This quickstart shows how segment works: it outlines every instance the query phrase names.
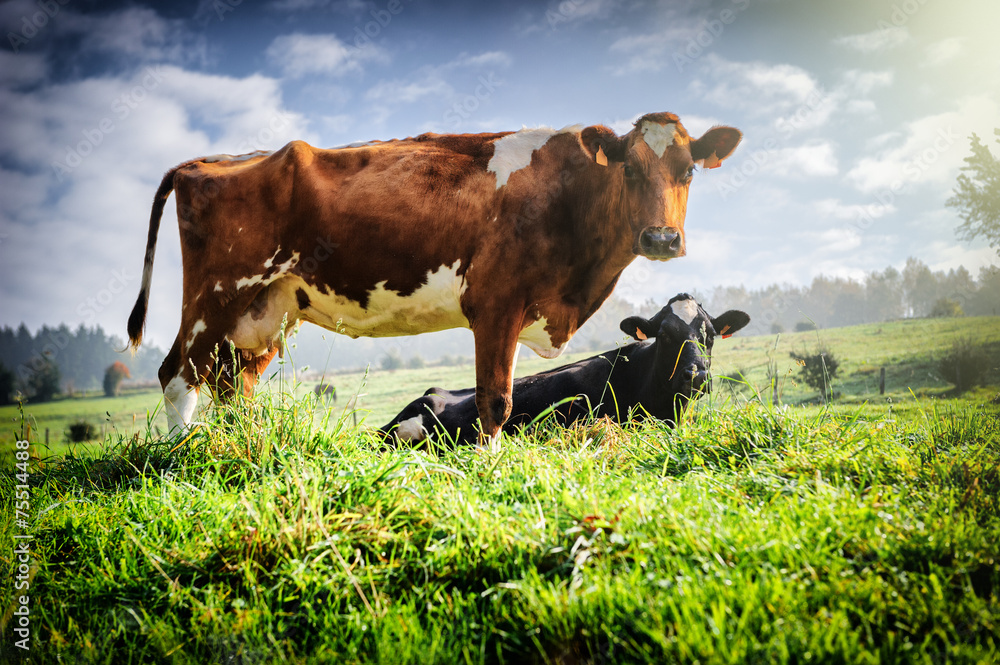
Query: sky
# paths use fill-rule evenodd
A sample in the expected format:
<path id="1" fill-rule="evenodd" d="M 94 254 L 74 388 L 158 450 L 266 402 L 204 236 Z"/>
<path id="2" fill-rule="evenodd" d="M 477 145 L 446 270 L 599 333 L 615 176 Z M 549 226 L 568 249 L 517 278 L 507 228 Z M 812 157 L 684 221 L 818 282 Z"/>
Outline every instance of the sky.
<path id="1" fill-rule="evenodd" d="M 957 214 L 945 205 L 975 132 L 993 147 L 993 128 L 1000 126 L 1000 4 L 992 0 L 731 0 L 659 2 L 640 0 L 437 2 L 426 0 L 215 0 L 156 2 L 89 2 L 85 0 L 16 0 L 0 3 L 0 325 L 98 325 L 121 338 L 138 291 L 152 196 L 165 170 L 192 157 L 278 148 L 294 138 L 327 148 L 359 140 L 400 138 L 428 131 L 449 133 L 514 130 L 524 127 L 605 124 L 622 134 L 645 112 L 672 111 L 695 137 L 718 123 L 740 128 L 745 140 L 722 168 L 696 173 L 687 209 L 687 257 L 662 264 L 637 258 L 614 292 L 633 303 L 726 285 L 808 284 L 818 274 L 856 278 L 916 256 L 936 271 L 965 266 L 974 274 L 999 258 L 986 244 L 956 239 Z M 176 218 L 170 203 L 160 229 L 146 338 L 167 349 L 180 321 L 181 272 Z"/>

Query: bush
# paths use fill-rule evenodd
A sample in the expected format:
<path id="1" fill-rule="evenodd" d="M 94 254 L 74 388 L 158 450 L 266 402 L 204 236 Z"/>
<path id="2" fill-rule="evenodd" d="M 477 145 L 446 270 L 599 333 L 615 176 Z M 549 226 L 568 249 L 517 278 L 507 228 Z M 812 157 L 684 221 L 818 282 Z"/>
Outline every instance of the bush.
<path id="1" fill-rule="evenodd" d="M 99 437 L 99 431 L 97 426 L 82 420 L 70 425 L 66 433 L 67 439 L 71 442 L 78 443 L 88 441 Z"/>
<path id="2" fill-rule="evenodd" d="M 796 323 L 794 328 L 795 332 L 804 332 L 813 331 L 818 329 L 817 325 L 814 322 L 806 320 L 807 321 L 800 321 Z"/>
<path id="3" fill-rule="evenodd" d="M 407 364 L 408 368 L 413 369 L 421 369 L 425 367 L 425 362 L 421 355 L 415 355 L 409 360 Z"/>
<path id="4" fill-rule="evenodd" d="M 981 346 L 977 346 L 971 339 L 967 338 L 954 343 L 950 352 L 938 361 L 938 371 L 944 379 L 955 386 L 958 391 L 964 391 L 981 383 L 990 365 L 990 357 Z"/>
<path id="5" fill-rule="evenodd" d="M 105 395 L 109 397 L 113 397 L 118 396 L 121 382 L 126 378 L 131 378 L 128 367 L 118 360 L 106 369 L 103 382 L 103 387 Z"/>
<path id="6" fill-rule="evenodd" d="M 957 317 L 964 316 L 964 312 L 959 302 L 949 298 L 939 298 L 934 304 L 928 316 L 936 318 Z"/>
<path id="7" fill-rule="evenodd" d="M 839 363 L 831 352 L 821 348 L 814 354 L 810 355 L 790 353 L 791 357 L 800 365 L 800 376 L 807 385 L 821 392 L 826 401 L 832 398 L 832 380 L 836 375 L 839 367 Z"/>

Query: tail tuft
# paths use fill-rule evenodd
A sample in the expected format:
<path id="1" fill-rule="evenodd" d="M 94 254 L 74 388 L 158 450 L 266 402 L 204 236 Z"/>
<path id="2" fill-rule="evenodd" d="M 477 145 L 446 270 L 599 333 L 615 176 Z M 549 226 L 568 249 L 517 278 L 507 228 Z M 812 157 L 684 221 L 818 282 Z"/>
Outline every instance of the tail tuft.
<path id="1" fill-rule="evenodd" d="M 149 294 L 148 289 L 144 287 L 139 294 L 137 300 L 129 317 L 127 328 L 131 350 L 134 355 L 142 342 L 148 305 Z"/>

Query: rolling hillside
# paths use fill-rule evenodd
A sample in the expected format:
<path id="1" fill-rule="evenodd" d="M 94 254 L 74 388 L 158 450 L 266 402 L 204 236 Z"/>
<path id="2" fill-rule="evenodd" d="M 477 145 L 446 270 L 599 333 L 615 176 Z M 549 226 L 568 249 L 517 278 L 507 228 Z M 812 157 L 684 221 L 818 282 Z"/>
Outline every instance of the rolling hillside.
<path id="1" fill-rule="evenodd" d="M 912 398 L 910 394 L 947 396 L 952 388 L 938 373 L 935 362 L 957 341 L 969 338 L 986 349 L 992 361 L 987 374 L 987 385 L 1000 386 L 1000 317 L 970 317 L 943 319 L 919 319 L 772 336 L 736 337 L 716 342 L 712 371 L 716 377 L 744 375 L 751 386 L 767 395 L 769 360 L 774 359 L 779 381 L 779 396 L 782 403 L 794 404 L 815 398 L 817 393 L 800 382 L 790 351 L 811 353 L 823 346 L 835 355 L 841 366 L 833 385 L 840 402 L 849 403 L 878 399 L 879 368 L 887 368 L 886 397 L 898 403 Z M 473 365 L 386 371 L 372 368 L 368 373 L 347 373 L 330 377 L 341 397 L 332 407 L 338 416 L 356 393 L 360 417 L 369 425 L 379 426 L 431 386 L 458 388 L 475 385 Z M 24 412 L 36 433 L 50 428 L 50 443 L 55 447 L 69 423 L 80 419 L 125 432 L 146 426 L 147 414 L 156 410 L 162 396 L 157 390 L 115 398 L 91 397 L 65 399 L 45 404 L 25 404 Z M 297 379 L 317 368 L 296 368 L 293 351 L 284 362 L 271 364 L 267 390 L 286 391 L 294 386 L 299 395 L 309 391 L 314 383 Z M 593 353 L 570 354 L 554 360 L 543 360 L 524 348 L 517 364 L 517 375 L 522 376 L 587 357 Z M 0 442 L 10 444 L 19 422 L 17 406 L 0 408 L 3 425 Z M 737 391 L 746 396 L 753 394 L 748 385 L 729 386 L 717 379 L 714 390 L 719 397 Z M 158 412 L 153 424 L 163 428 L 166 418 Z"/>

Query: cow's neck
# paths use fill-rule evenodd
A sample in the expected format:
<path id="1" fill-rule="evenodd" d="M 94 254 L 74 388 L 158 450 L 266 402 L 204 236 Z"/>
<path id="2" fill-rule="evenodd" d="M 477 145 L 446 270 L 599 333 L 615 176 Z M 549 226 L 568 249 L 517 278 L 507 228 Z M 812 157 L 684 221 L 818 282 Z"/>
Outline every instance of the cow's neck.
<path id="1" fill-rule="evenodd" d="M 580 324 L 594 312 L 610 295 L 622 273 L 636 257 L 633 250 L 634 238 L 627 203 L 622 193 L 624 184 L 621 173 L 617 170 L 607 173 L 607 167 L 587 164 L 581 171 L 574 201 L 572 222 L 575 263 L 575 281 L 584 302 L 585 315 Z"/>

